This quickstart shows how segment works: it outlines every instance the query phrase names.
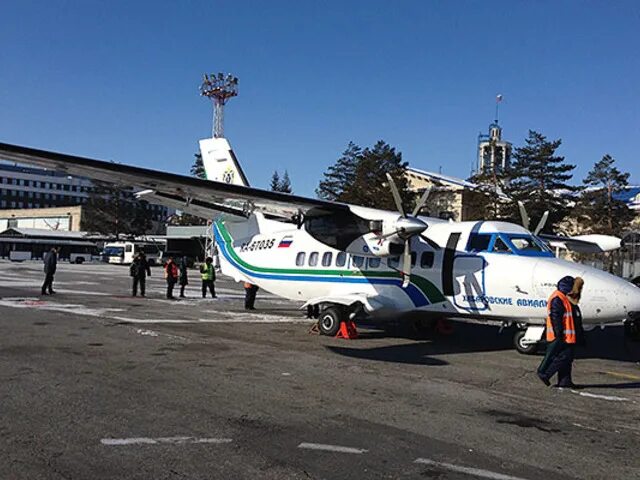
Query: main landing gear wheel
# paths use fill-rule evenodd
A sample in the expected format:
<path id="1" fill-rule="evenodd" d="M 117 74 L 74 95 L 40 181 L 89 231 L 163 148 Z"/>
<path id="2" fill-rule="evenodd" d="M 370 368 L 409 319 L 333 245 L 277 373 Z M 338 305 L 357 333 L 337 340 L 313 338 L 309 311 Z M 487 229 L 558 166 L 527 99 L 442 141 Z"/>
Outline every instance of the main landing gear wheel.
<path id="1" fill-rule="evenodd" d="M 524 338 L 526 334 L 526 330 L 519 330 L 515 333 L 513 341 L 514 346 L 519 353 L 529 355 L 536 353 L 538 347 L 537 343 L 527 344 L 523 343 Z"/>
<path id="2" fill-rule="evenodd" d="M 335 336 L 338 332 L 340 328 L 340 323 L 344 314 L 341 308 L 335 307 L 329 307 L 321 312 L 318 321 L 318 328 L 321 334 L 329 336 Z"/>

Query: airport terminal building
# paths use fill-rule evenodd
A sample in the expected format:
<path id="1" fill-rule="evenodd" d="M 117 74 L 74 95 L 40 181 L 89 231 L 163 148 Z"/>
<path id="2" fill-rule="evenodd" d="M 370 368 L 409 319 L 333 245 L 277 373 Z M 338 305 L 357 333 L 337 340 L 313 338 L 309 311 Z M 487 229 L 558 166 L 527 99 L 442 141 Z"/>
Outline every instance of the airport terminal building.
<path id="1" fill-rule="evenodd" d="M 82 230 L 83 206 L 87 201 L 94 186 L 89 178 L 71 176 L 61 173 L 48 170 L 0 162 L 0 231 L 14 227 L 74 231 Z M 161 231 L 167 218 L 172 212 L 167 206 L 148 204 L 146 208 L 150 211 L 154 234 Z"/>

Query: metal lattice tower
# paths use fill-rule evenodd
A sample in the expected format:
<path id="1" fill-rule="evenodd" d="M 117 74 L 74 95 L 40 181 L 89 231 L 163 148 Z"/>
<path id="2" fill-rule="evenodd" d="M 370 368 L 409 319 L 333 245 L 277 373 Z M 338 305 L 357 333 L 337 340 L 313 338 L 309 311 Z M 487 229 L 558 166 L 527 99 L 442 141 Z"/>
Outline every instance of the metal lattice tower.
<path id="1" fill-rule="evenodd" d="M 212 100 L 214 106 L 213 117 L 213 138 L 220 138 L 224 136 L 224 106 L 228 99 L 238 95 L 238 78 L 227 73 L 226 77 L 223 73 L 204 75 L 203 80 L 200 90 L 202 96 L 206 96 Z"/>

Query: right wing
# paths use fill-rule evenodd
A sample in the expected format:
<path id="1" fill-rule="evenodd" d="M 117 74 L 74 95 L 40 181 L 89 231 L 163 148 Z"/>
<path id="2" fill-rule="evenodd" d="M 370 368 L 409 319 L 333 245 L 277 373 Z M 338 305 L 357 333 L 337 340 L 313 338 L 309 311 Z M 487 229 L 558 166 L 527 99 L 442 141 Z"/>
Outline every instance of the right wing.
<path id="1" fill-rule="evenodd" d="M 579 253 L 600 253 L 615 250 L 621 248 L 623 242 L 620 238 L 613 236 L 596 234 L 575 236 L 569 237 L 565 236 L 542 234 L 538 234 L 539 239 L 540 238 L 553 248 L 562 248 Z"/>

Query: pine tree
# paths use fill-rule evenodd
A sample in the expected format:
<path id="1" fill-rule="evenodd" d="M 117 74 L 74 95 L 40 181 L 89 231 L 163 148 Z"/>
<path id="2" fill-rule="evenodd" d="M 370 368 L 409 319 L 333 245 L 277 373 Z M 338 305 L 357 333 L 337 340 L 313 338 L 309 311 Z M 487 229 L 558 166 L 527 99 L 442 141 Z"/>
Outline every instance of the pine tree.
<path id="1" fill-rule="evenodd" d="M 372 148 L 363 149 L 351 142 L 343 154 L 336 163 L 328 169 L 316 192 L 321 198 L 375 208 L 397 210 L 385 173 L 390 173 L 394 179 L 407 210 L 414 203 L 414 196 L 408 190 L 408 184 L 405 174 L 407 163 L 402 161 L 402 154 L 380 139 Z"/>
<path id="2" fill-rule="evenodd" d="M 346 201 L 342 198 L 346 189 L 353 184 L 356 176 L 356 168 L 363 149 L 351 141 L 342 155 L 335 164 L 329 167 L 318 187 L 315 192 L 319 198 L 332 201 Z"/>
<path id="3" fill-rule="evenodd" d="M 130 190 L 111 183 L 99 182 L 94 182 L 94 188 L 90 193 L 85 206 L 86 215 L 83 220 L 83 226 L 88 231 L 111 235 L 142 235 L 152 228 L 151 214 L 148 208 L 148 203 L 135 198 Z"/>
<path id="4" fill-rule="evenodd" d="M 530 130 L 524 146 L 515 149 L 514 156 L 515 161 L 512 166 L 505 191 L 513 201 L 509 205 L 508 216 L 514 221 L 518 221 L 517 201 L 522 201 L 534 225 L 547 209 L 550 213 L 544 231 L 552 231 L 554 226 L 568 214 L 572 195 L 577 189 L 567 183 L 572 177 L 572 171 L 576 166 L 565 163 L 564 157 L 556 155 L 556 151 L 561 144 L 561 140 L 548 141 L 545 136 L 535 131 Z"/>
<path id="5" fill-rule="evenodd" d="M 199 153 L 194 154 L 195 159 L 193 164 L 190 170 L 191 175 L 198 178 L 205 179 L 207 178 L 202 157 L 203 156 Z"/>
<path id="6" fill-rule="evenodd" d="M 279 191 L 281 192 L 290 194 L 293 193 L 290 178 L 286 169 L 283 176 L 283 177 L 280 183 L 280 187 Z"/>
<path id="7" fill-rule="evenodd" d="M 616 199 L 616 195 L 624 191 L 628 185 L 629 173 L 623 173 L 614 165 L 615 160 L 608 154 L 596 163 L 583 182 L 586 188 L 580 196 L 579 207 L 580 220 L 588 232 L 612 235 L 620 235 L 629 225 L 635 216 L 624 201 Z"/>
<path id="8" fill-rule="evenodd" d="M 271 176 L 270 189 L 272 191 L 280 191 L 280 180 L 279 175 L 277 171 L 274 171 L 272 177 Z"/>

